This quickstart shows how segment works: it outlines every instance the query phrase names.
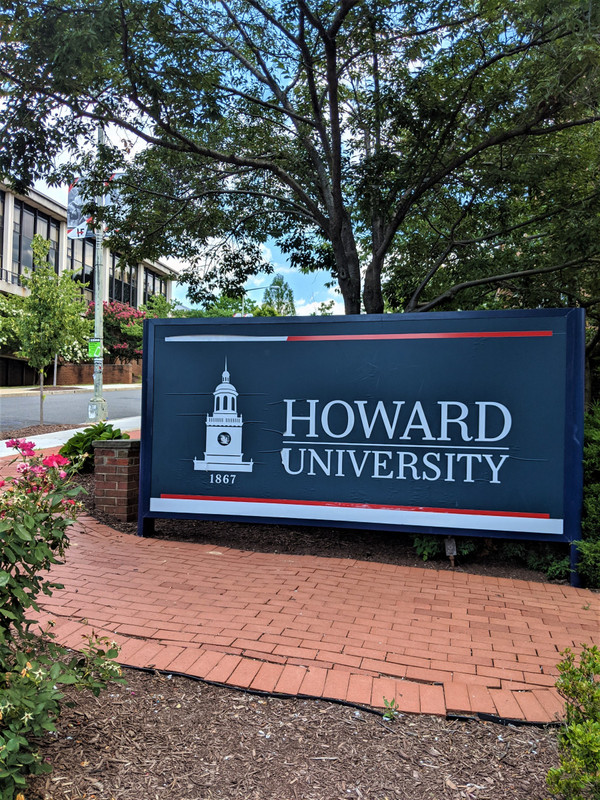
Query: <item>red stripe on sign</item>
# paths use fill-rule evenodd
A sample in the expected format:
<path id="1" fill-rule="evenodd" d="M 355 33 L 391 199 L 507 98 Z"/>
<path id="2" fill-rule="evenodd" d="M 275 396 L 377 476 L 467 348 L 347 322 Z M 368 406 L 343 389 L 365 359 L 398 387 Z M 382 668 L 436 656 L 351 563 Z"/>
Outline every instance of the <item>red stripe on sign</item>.
<path id="1" fill-rule="evenodd" d="M 320 501 L 262 498 L 215 496 L 208 496 L 164 493 L 160 495 L 161 499 L 181 499 L 207 501 L 222 501 L 238 503 L 256 503 L 334 507 L 397 510 L 402 511 L 458 514 L 524 518 L 549 519 L 551 515 L 544 513 L 514 512 L 465 509 L 457 509 L 426 507 L 397 506 L 384 504 L 350 503 L 330 501 Z"/>
<path id="2" fill-rule="evenodd" d="M 507 338 L 530 337 L 552 337 L 552 331 L 542 330 L 538 331 L 513 331 L 453 332 L 425 333 L 383 334 L 364 334 L 305 336 L 288 336 L 286 341 L 333 341 L 356 340 L 391 340 L 414 339 L 449 339 L 472 338 Z"/>

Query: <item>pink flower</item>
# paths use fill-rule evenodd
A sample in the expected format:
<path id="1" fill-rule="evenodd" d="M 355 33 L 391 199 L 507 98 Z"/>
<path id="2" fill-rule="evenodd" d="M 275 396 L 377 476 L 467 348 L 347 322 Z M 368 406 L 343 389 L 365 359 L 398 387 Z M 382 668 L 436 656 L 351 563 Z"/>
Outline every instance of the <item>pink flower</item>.
<path id="1" fill-rule="evenodd" d="M 31 472 L 37 476 L 41 476 L 45 474 L 47 471 L 45 467 L 37 465 L 31 468 Z"/>
<path id="2" fill-rule="evenodd" d="M 5 485 L 6 481 L 0 478 L 0 488 L 1 488 Z"/>
<path id="3" fill-rule="evenodd" d="M 16 470 L 19 474 L 23 474 L 29 471 L 30 467 L 27 463 L 21 463 L 17 466 Z"/>
<path id="4" fill-rule="evenodd" d="M 65 479 L 67 477 L 67 473 L 63 470 L 60 470 L 59 472 L 59 476 L 61 479 Z"/>
<path id="5" fill-rule="evenodd" d="M 6 442 L 6 446 L 12 448 L 20 450 L 22 454 L 26 456 L 30 456 L 35 455 L 34 451 L 35 445 L 33 442 L 28 442 L 24 439 L 11 439 Z"/>
<path id="6" fill-rule="evenodd" d="M 52 454 L 44 458 L 42 462 L 44 466 L 49 467 L 60 467 L 65 466 L 69 464 L 69 459 L 64 457 L 59 454 Z"/>

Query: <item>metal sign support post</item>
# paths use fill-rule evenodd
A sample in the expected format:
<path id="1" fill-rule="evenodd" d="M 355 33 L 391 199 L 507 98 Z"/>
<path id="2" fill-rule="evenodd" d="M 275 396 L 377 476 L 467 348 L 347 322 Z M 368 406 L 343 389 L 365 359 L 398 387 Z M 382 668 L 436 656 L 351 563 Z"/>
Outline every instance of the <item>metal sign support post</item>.
<path id="1" fill-rule="evenodd" d="M 93 382 L 94 386 L 94 395 L 88 405 L 88 419 L 92 422 L 99 422 L 107 419 L 107 404 L 103 397 L 103 254 L 103 221 L 99 219 L 96 229 L 96 246 L 94 272 L 94 300 L 95 304 L 94 325 L 94 338 L 101 343 L 94 358 Z M 98 126 L 98 146 L 103 145 L 104 137 L 102 128 Z M 101 194 L 97 199 L 97 204 L 100 209 L 104 203 L 104 198 Z"/>

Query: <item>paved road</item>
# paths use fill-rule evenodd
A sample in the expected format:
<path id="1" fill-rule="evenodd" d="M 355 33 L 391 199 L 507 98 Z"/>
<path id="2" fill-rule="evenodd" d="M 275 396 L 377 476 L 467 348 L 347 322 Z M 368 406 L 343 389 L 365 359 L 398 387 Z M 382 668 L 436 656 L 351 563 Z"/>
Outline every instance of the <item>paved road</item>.
<path id="1" fill-rule="evenodd" d="M 91 387 L 89 392 L 68 393 L 64 392 L 56 393 L 48 391 L 44 405 L 44 423 L 49 424 L 70 424 L 76 426 L 88 423 L 88 404 L 93 395 Z M 0 431 L 4 431 L 39 424 L 39 396 L 36 389 L 25 396 L 0 396 Z M 129 389 L 117 390 L 105 390 L 104 397 L 108 405 L 108 419 L 116 419 L 135 416 L 141 414 L 141 386 Z"/>

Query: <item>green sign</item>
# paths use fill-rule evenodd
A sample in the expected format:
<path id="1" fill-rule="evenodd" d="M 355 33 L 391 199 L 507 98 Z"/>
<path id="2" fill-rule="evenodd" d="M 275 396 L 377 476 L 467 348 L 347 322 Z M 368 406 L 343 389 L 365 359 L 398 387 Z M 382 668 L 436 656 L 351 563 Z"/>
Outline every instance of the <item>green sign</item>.
<path id="1" fill-rule="evenodd" d="M 100 339 L 89 339 L 88 342 L 88 356 L 94 358 L 100 358 L 102 355 L 102 347 Z"/>

